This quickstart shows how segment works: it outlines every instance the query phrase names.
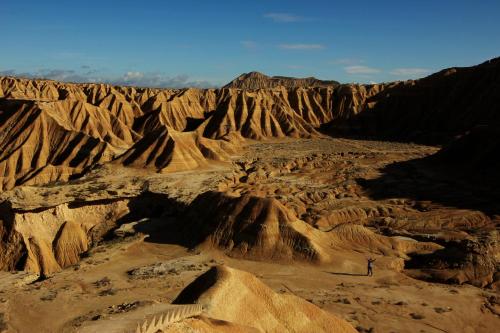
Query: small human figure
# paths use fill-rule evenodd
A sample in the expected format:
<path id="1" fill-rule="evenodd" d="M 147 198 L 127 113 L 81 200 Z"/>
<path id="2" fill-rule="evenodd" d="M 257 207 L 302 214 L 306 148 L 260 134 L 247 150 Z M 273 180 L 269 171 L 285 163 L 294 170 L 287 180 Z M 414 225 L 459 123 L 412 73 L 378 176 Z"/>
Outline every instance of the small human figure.
<path id="1" fill-rule="evenodd" d="M 367 276 L 373 276 L 373 263 L 377 260 L 375 259 L 369 258 L 367 261 Z"/>

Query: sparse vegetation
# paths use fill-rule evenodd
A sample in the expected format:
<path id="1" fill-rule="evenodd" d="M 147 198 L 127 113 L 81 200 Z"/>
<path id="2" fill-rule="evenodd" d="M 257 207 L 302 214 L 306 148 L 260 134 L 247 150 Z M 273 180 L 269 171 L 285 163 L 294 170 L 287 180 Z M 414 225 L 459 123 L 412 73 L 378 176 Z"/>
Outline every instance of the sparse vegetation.
<path id="1" fill-rule="evenodd" d="M 111 280 L 107 277 L 105 277 L 101 279 L 94 282 L 93 285 L 98 288 L 106 287 L 111 285 Z"/>
<path id="2" fill-rule="evenodd" d="M 55 291 L 49 291 L 44 295 L 40 297 L 40 300 L 45 301 L 53 301 L 57 296 L 57 292 Z"/>
<path id="3" fill-rule="evenodd" d="M 108 296 L 115 295 L 117 292 L 117 290 L 112 288 L 109 288 L 99 291 L 98 295 L 101 296 Z"/>
<path id="4" fill-rule="evenodd" d="M 410 315 L 413 319 L 418 320 L 424 319 L 426 317 L 422 314 L 416 313 L 410 313 Z"/>

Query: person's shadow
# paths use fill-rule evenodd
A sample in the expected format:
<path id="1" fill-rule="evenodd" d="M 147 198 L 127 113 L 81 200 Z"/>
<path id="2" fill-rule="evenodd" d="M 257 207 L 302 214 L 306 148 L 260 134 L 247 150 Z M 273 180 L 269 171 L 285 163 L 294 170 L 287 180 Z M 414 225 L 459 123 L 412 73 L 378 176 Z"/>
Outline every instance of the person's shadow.
<path id="1" fill-rule="evenodd" d="M 324 272 L 330 274 L 335 275 L 352 276 L 367 276 L 367 274 L 361 274 L 340 272 L 328 272 L 326 271 Z"/>

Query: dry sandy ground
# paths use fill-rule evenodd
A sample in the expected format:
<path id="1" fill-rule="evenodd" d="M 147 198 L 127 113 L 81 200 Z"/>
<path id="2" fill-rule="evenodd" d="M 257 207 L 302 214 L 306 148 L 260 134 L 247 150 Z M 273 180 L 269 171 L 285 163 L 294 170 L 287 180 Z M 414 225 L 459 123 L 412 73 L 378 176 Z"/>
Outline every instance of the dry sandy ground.
<path id="1" fill-rule="evenodd" d="M 305 262 L 267 262 L 231 258 L 216 250 L 189 250 L 180 246 L 145 240 L 139 234 L 126 239 L 106 242 L 91 250 L 80 263 L 64 270 L 41 282 L 32 282 L 35 276 L 22 272 L 0 272 L 0 332 L 74 332 L 88 321 L 98 321 L 157 302 L 168 303 L 191 281 L 212 266 L 220 263 L 253 273 L 274 290 L 281 293 L 292 293 L 344 318 L 361 332 L 494 332 L 500 325 L 499 309 L 488 302 L 488 297 L 497 295 L 493 291 L 466 285 L 452 285 L 424 282 L 387 268 L 383 257 L 377 256 L 374 278 L 365 276 L 366 253 L 343 251 L 331 264 L 315 265 Z M 104 167 L 97 169 L 83 179 L 66 184 L 38 187 L 20 187 L 6 194 L 18 207 L 38 207 L 82 198 L 86 200 L 135 195 L 145 190 L 166 194 L 180 202 L 189 203 L 199 194 L 209 190 L 221 190 L 238 193 L 252 191 L 274 197 L 293 208 L 294 197 L 309 191 L 329 191 L 335 195 L 334 206 L 357 205 L 373 201 L 355 179 L 374 179 L 382 175 L 381 169 L 390 163 L 423 157 L 435 152 L 437 148 L 424 146 L 339 139 L 316 139 L 312 140 L 291 140 L 251 144 L 232 164 L 217 164 L 208 169 L 166 175 L 145 173 L 138 170 Z M 322 154 L 333 161 L 324 169 L 302 169 L 289 161 Z M 316 206 L 331 209 L 321 202 L 301 217 L 314 219 Z M 251 171 L 260 169 L 269 171 L 265 176 L 253 175 Z M 384 198 L 377 198 L 380 202 L 387 203 Z M 440 209 L 446 203 L 438 203 Z"/>
<path id="2" fill-rule="evenodd" d="M 1 273 L 0 278 L 0 310 L 3 315 L 4 326 L 9 323 L 9 332 L 74 332 L 82 322 L 90 320 L 103 320 L 118 313 L 156 302 L 169 302 L 192 280 L 213 265 L 221 263 L 253 273 L 276 291 L 282 293 L 292 293 L 344 318 L 361 332 L 494 332 L 500 323 L 500 319 L 485 308 L 486 297 L 492 293 L 469 285 L 453 286 L 422 282 L 392 271 L 376 269 L 374 277 L 364 277 L 364 256 L 354 254 L 345 260 L 351 263 L 352 270 L 346 272 L 344 268 L 328 265 L 320 267 L 306 264 L 283 264 L 231 259 L 216 252 L 204 253 L 190 253 L 179 246 L 148 243 L 136 238 L 125 243 L 102 245 L 79 265 L 65 270 L 46 281 L 26 284 L 29 278 L 25 273 Z M 153 273 L 150 269 L 132 276 L 129 271 L 150 265 L 163 266 L 163 273 Z"/>

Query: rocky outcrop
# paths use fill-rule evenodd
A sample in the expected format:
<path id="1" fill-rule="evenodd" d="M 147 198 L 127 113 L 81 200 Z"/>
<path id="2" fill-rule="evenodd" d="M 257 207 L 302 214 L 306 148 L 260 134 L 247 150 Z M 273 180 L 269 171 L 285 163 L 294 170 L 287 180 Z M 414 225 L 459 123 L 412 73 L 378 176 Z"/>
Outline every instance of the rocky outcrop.
<path id="1" fill-rule="evenodd" d="M 203 244 L 203 246 L 221 248 L 236 256 L 245 256 L 257 258 L 292 259 L 292 258 L 319 261 L 325 260 L 326 253 L 322 246 L 314 236 L 318 231 L 301 221 L 290 211 L 275 199 L 254 197 L 250 195 L 245 195 L 241 197 L 232 197 L 216 192 L 209 192 L 198 197 L 192 204 L 192 217 L 188 218 L 191 222 L 187 227 L 191 232 L 190 240 L 195 244 Z M 195 212 L 203 212 L 202 217 Z M 196 234 L 193 234 L 192 230 L 196 230 Z"/>
<path id="2" fill-rule="evenodd" d="M 340 224 L 325 231 L 318 230 L 298 218 L 293 211 L 283 205 L 277 199 L 259 197 L 248 194 L 240 196 L 231 196 L 218 192 L 208 192 L 199 196 L 190 207 L 188 216 L 184 225 L 187 243 L 192 246 L 213 247 L 221 249 L 232 256 L 258 259 L 289 260 L 302 260 L 320 263 L 331 262 L 340 252 L 356 250 L 361 253 L 375 253 L 396 258 L 408 258 L 406 253 L 428 253 L 443 248 L 437 244 L 400 239 L 378 235 L 361 225 L 346 223 Z"/>
<path id="3" fill-rule="evenodd" d="M 13 270 L 18 268 L 18 264 L 22 258 L 26 256 L 27 252 L 25 243 L 23 241 L 22 234 L 15 229 L 14 220 L 14 214 L 9 203 L 4 203 L 0 205 L 0 270 Z"/>
<path id="4" fill-rule="evenodd" d="M 320 88 L 310 90 L 300 88 L 291 91 L 282 88 L 271 91 L 262 90 L 254 91 L 243 91 L 230 90 L 214 112 L 201 126 L 204 136 L 216 139 L 221 137 L 229 131 L 239 131 L 243 137 L 260 140 L 268 138 L 297 137 L 309 137 L 320 134 L 314 129 L 331 120 L 332 89 Z"/>
<path id="5" fill-rule="evenodd" d="M 165 126 L 157 129 L 149 133 L 138 141 L 126 152 L 116 160 L 126 166 L 131 166 L 141 168 L 151 168 L 159 172 L 172 172 L 193 169 L 208 166 L 208 160 L 217 161 L 229 161 L 231 155 L 236 153 L 243 142 L 242 138 L 236 133 L 229 134 L 220 140 L 214 140 L 203 137 L 196 132 L 179 132 Z"/>
<path id="6" fill-rule="evenodd" d="M 443 249 L 427 254 L 414 255 L 411 260 L 406 263 L 405 268 L 410 269 L 420 269 L 417 271 L 411 271 L 410 274 L 418 278 L 439 282 L 460 284 L 467 283 L 482 287 L 498 285 L 499 281 L 499 272 L 496 258 L 500 257 L 500 245 L 498 241 L 498 231 L 494 230 L 479 237 L 460 240 L 454 240 L 443 243 Z"/>
<path id="7" fill-rule="evenodd" d="M 307 137 L 319 135 L 317 128 L 333 119 L 332 110 L 335 95 L 333 88 L 278 88 L 274 91 L 264 90 L 253 92 L 236 89 L 189 89 L 177 90 L 141 89 L 129 87 L 115 87 L 103 84 L 69 84 L 45 80 L 32 80 L 9 78 L 0 78 L 0 85 L 3 95 L 0 99 L 0 190 L 10 189 L 19 184 L 39 184 L 57 181 L 65 181 L 84 172 L 94 165 L 116 161 L 135 167 L 152 166 L 162 172 L 180 171 L 207 165 L 209 160 L 223 161 L 237 150 L 242 141 L 239 137 L 258 139 L 285 137 Z M 340 112 L 344 117 L 357 112 L 358 103 L 349 102 L 344 105 L 351 110 Z"/>
<path id="8" fill-rule="evenodd" d="M 288 88 L 307 87 L 319 87 L 336 86 L 340 84 L 338 81 L 330 81 L 320 80 L 313 77 L 303 78 L 299 78 L 280 76 L 276 76 L 270 77 L 259 72 L 253 72 L 245 73 L 239 76 L 224 86 L 224 88 L 235 88 L 248 90 L 265 89 L 275 88 L 280 86 Z"/>
<path id="9" fill-rule="evenodd" d="M 224 266 L 214 266 L 197 278 L 181 291 L 172 304 L 158 303 L 138 309 L 136 311 L 119 314 L 114 314 L 112 318 L 88 321 L 78 328 L 77 332 L 85 333 L 101 331 L 110 332 L 152 333 L 159 332 L 172 333 L 193 331 L 212 332 L 234 332 L 245 333 L 268 332 L 324 332 L 352 333 L 357 332 L 348 322 L 294 295 L 276 293 L 257 278 L 249 273 Z"/>
<path id="10" fill-rule="evenodd" d="M 478 66 L 445 70 L 420 80 L 368 85 L 351 84 L 339 85 L 334 81 L 322 81 L 311 78 L 301 79 L 278 77 L 271 78 L 259 73 L 245 74 L 222 89 L 185 89 L 179 90 L 120 87 L 103 84 L 73 84 L 44 80 L 30 80 L 5 77 L 0 80 L 0 190 L 9 189 L 20 184 L 37 184 L 68 179 L 83 172 L 92 166 L 121 158 L 129 165 L 143 166 L 158 163 L 157 171 L 167 172 L 166 163 L 171 150 L 161 148 L 169 142 L 194 141 L 203 142 L 204 146 L 228 146 L 224 143 L 217 144 L 204 139 L 221 140 L 231 133 L 258 140 L 287 137 L 314 137 L 325 131 L 333 135 L 348 134 L 435 143 L 445 141 L 464 134 L 475 126 L 487 124 L 497 129 L 500 121 L 496 106 L 496 98 L 500 73 L 500 59 L 494 59 Z M 192 145 L 175 144 L 175 155 L 184 156 L 185 160 L 169 169 L 175 171 L 198 167 L 210 159 L 223 160 L 227 158 L 212 152 L 208 155 L 193 153 Z M 134 158 L 140 149 L 149 153 L 146 158 Z M 174 134 L 194 132 L 189 135 Z M 194 148 L 202 151 L 206 148 Z"/>
<path id="11" fill-rule="evenodd" d="M 246 326 L 248 330 L 242 332 L 329 332 L 347 333 L 356 331 L 349 323 L 294 295 L 277 294 L 254 276 L 249 273 L 224 266 L 215 266 L 196 279 L 181 292 L 175 300 L 174 304 L 202 304 L 208 316 L 215 319 Z"/>
<path id="12" fill-rule="evenodd" d="M 80 173 L 87 167 L 96 163 L 110 161 L 116 151 L 113 145 L 97 137 L 99 135 L 111 138 L 108 133 L 99 133 L 100 120 L 95 120 L 92 126 L 86 129 L 95 133 L 86 133 L 84 129 L 78 130 L 54 116 L 52 112 L 31 101 L 22 101 L 0 100 L 0 108 L 3 112 L 0 115 L 0 189 L 8 189 L 22 183 L 29 183 L 34 181 L 45 182 L 60 180 L 67 180 L 73 174 Z M 84 122 L 89 122 L 91 116 L 87 115 Z M 74 113 L 86 112 L 81 108 Z"/>
<path id="13" fill-rule="evenodd" d="M 100 331 L 112 333 L 149 333 L 166 332 L 172 324 L 191 317 L 199 316 L 203 310 L 202 306 L 197 304 L 181 305 L 157 304 L 145 309 L 141 309 L 140 313 L 128 313 L 119 315 L 115 315 L 113 319 L 105 320 L 95 323 L 95 321 L 87 323 L 76 331 L 79 333 L 90 333 Z M 161 311 L 161 307 L 167 308 Z"/>
<path id="14" fill-rule="evenodd" d="M 80 259 L 80 255 L 103 238 L 108 231 L 116 226 L 116 222 L 129 212 L 128 199 L 113 200 L 82 203 L 66 203 L 51 207 L 40 208 L 35 210 L 27 210 L 13 209 L 8 200 L 2 203 L 0 209 L 0 249 L 2 249 L 0 256 L 0 270 L 20 269 L 47 275 L 77 263 Z"/>

